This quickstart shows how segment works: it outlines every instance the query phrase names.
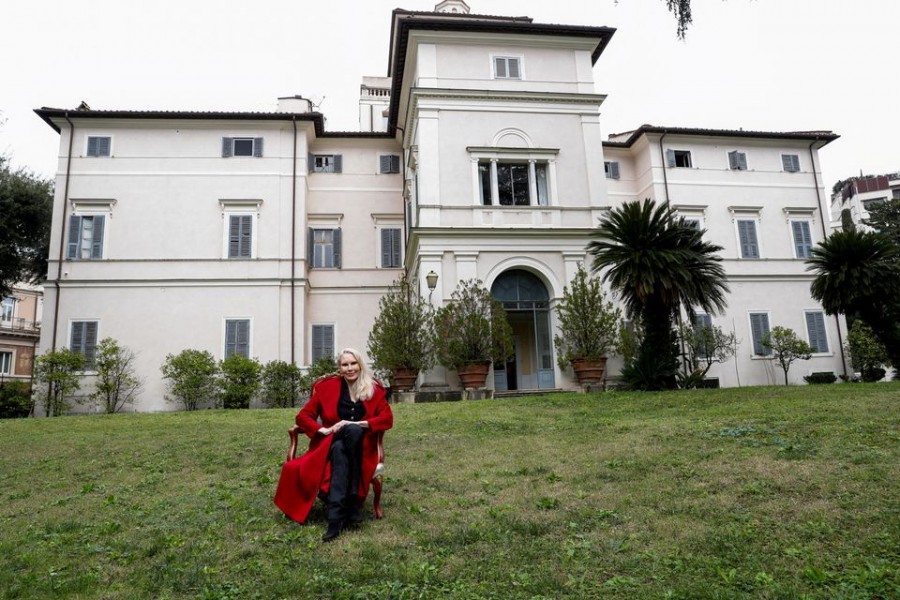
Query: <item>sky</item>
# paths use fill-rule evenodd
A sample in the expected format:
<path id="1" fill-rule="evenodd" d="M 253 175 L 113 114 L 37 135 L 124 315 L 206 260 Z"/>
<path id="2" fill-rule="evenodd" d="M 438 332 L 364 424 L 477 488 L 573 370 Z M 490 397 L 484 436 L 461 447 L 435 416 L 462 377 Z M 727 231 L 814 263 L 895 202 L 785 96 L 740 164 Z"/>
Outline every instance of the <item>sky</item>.
<path id="1" fill-rule="evenodd" d="M 84 101 L 98 110 L 183 110 L 274 111 L 277 97 L 298 94 L 314 100 L 326 117 L 328 130 L 358 130 L 358 88 L 363 76 L 386 76 L 392 9 L 432 10 L 437 0 L 254 0 L 88 0 L 2 0 L 0 7 L 0 56 L 4 56 L 0 95 L 0 153 L 11 157 L 12 164 L 51 177 L 56 171 L 60 136 L 32 112 L 39 107 L 74 108 Z M 900 22 L 900 3 L 896 0 L 692 0 L 694 22 L 683 41 L 676 37 L 676 21 L 660 0 L 467 0 L 474 13 L 532 17 L 535 22 L 612 27 L 618 29 L 594 68 L 596 91 L 608 96 L 600 111 L 603 135 L 635 129 L 640 125 L 774 131 L 830 130 L 842 136 L 820 151 L 824 187 L 849 176 L 900 171 L 900 136 L 897 26 Z"/>

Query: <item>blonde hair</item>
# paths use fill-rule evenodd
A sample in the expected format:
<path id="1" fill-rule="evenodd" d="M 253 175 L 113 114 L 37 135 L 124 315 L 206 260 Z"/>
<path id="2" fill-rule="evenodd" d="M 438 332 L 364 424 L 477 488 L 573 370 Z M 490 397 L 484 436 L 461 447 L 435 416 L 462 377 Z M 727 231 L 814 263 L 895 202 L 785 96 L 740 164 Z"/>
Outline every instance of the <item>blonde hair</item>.
<path id="1" fill-rule="evenodd" d="M 368 400 L 373 396 L 374 390 L 374 379 L 361 355 L 357 350 L 350 348 L 344 348 L 337 354 L 337 365 L 339 373 L 340 371 L 340 364 L 342 356 L 349 354 L 356 360 L 360 368 L 359 375 L 353 386 L 356 398 L 363 401 Z"/>

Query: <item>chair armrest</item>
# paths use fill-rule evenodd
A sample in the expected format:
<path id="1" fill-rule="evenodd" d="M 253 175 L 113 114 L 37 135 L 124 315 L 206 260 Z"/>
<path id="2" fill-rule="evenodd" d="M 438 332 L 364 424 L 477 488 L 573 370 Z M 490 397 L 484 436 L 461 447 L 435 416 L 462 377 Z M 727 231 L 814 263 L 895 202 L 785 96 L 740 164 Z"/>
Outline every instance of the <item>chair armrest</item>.
<path id="1" fill-rule="evenodd" d="M 298 425 L 294 425 L 288 430 L 288 434 L 290 439 L 290 444 L 286 460 L 289 461 L 294 460 L 296 457 L 297 448 L 298 444 L 298 436 L 301 430 L 301 429 Z"/>

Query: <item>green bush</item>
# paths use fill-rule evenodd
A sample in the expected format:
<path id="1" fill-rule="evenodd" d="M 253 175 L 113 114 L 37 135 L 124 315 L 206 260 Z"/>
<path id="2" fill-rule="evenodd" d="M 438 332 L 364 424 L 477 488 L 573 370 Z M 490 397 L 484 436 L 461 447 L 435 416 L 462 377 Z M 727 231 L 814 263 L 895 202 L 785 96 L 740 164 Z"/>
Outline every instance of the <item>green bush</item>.
<path id="1" fill-rule="evenodd" d="M 35 397 L 43 401 L 45 414 L 50 417 L 63 415 L 71 408 L 75 393 L 80 389 L 80 380 L 86 364 L 85 357 L 81 354 L 64 348 L 55 351 L 51 351 L 39 356 L 35 360 L 33 375 L 35 382 L 39 385 Z"/>
<path id="2" fill-rule="evenodd" d="M 336 357 L 323 356 L 312 363 L 308 368 L 306 373 L 302 378 L 300 384 L 300 389 L 302 393 L 306 394 L 310 393 L 312 384 L 320 377 L 337 373 L 336 362 Z"/>
<path id="3" fill-rule="evenodd" d="M 284 408 L 295 407 L 299 399 L 301 389 L 302 373 L 296 365 L 278 360 L 273 360 L 263 366 L 261 372 L 261 400 L 267 406 L 275 408 Z"/>
<path id="4" fill-rule="evenodd" d="M 169 394 L 165 398 L 171 402 L 179 402 L 188 411 L 196 410 L 203 403 L 215 403 L 219 370 L 218 364 L 212 354 L 207 351 L 186 349 L 177 355 L 168 354 L 161 368 L 164 378 L 169 380 Z"/>
<path id="5" fill-rule="evenodd" d="M 815 372 L 802 378 L 809 384 L 832 384 L 837 380 L 837 376 L 832 372 Z"/>
<path id="6" fill-rule="evenodd" d="M 260 385 L 260 373 L 262 368 L 258 361 L 243 356 L 239 354 L 232 354 L 220 363 L 221 378 L 219 382 L 221 393 L 221 399 L 225 409 L 234 409 L 249 408 L 250 402 L 259 389 Z"/>
<path id="7" fill-rule="evenodd" d="M 9 381 L 0 386 L 0 418 L 21 418 L 26 417 L 31 413 L 32 404 L 30 386 L 27 382 L 17 381 Z"/>
<path id="8" fill-rule="evenodd" d="M 886 374 L 886 369 L 879 367 L 867 367 L 869 368 L 864 368 L 861 372 L 862 381 L 867 382 L 877 382 L 884 378 Z"/>

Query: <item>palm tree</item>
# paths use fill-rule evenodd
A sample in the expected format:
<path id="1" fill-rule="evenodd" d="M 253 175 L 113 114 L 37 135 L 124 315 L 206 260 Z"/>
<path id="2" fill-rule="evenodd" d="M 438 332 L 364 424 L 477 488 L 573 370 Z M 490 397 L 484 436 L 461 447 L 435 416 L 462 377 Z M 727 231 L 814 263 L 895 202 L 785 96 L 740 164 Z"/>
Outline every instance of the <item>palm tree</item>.
<path id="1" fill-rule="evenodd" d="M 885 347 L 894 367 L 900 366 L 900 248 L 888 237 L 880 233 L 859 231 L 840 231 L 833 234 L 812 250 L 807 269 L 817 274 L 811 285 L 811 295 L 820 302 L 828 314 L 856 314 L 871 328 L 878 339 Z"/>
<path id="2" fill-rule="evenodd" d="M 637 378 L 643 380 L 638 386 L 650 389 L 669 389 L 675 387 L 678 362 L 674 322 L 682 305 L 693 318 L 693 308 L 699 307 L 712 314 L 725 310 L 728 290 L 725 273 L 718 254 L 722 247 L 703 241 L 703 231 L 687 225 L 683 219 L 676 219 L 668 205 L 658 205 L 650 198 L 642 202 L 627 202 L 609 213 L 595 231 L 596 239 L 588 243 L 588 252 L 593 255 L 592 271 L 596 272 L 606 269 L 603 278 L 620 296 L 629 314 L 640 320 L 644 327 L 645 336 L 633 365 L 626 365 L 626 369 L 636 370 Z"/>

